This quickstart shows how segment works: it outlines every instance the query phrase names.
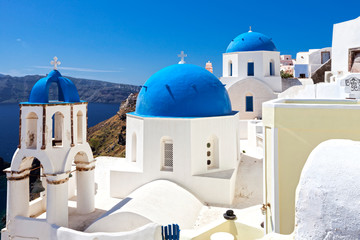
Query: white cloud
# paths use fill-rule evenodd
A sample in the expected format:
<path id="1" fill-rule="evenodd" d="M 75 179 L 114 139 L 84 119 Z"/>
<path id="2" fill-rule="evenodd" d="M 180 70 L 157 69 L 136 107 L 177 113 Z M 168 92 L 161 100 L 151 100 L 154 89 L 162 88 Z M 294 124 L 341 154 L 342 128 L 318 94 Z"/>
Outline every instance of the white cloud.
<path id="1" fill-rule="evenodd" d="M 21 42 L 23 40 L 21 38 L 17 38 L 16 40 L 17 42 Z"/>
<path id="2" fill-rule="evenodd" d="M 71 71 L 86 72 L 103 73 L 110 73 L 121 72 L 123 71 L 117 70 L 106 70 L 92 69 L 86 68 L 68 67 L 60 67 L 59 65 L 58 69 L 61 70 L 67 70 Z M 34 66 L 35 68 L 48 69 L 53 69 L 53 67 L 49 66 Z"/>

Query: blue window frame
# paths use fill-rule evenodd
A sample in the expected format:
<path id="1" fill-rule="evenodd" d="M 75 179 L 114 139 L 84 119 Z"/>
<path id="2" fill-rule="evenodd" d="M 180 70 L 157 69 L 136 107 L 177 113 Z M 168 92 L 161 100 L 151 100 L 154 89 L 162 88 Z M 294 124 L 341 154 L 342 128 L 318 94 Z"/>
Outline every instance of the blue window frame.
<path id="1" fill-rule="evenodd" d="M 248 62 L 248 76 L 254 76 L 254 62 Z"/>
<path id="2" fill-rule="evenodd" d="M 232 76 L 233 75 L 232 70 L 233 72 L 232 62 L 230 62 L 229 65 L 229 76 Z"/>
<path id="3" fill-rule="evenodd" d="M 273 62 L 271 62 L 269 63 L 270 71 L 270 76 L 274 76 L 273 66 Z"/>
<path id="4" fill-rule="evenodd" d="M 253 112 L 253 96 L 246 96 L 246 112 Z"/>

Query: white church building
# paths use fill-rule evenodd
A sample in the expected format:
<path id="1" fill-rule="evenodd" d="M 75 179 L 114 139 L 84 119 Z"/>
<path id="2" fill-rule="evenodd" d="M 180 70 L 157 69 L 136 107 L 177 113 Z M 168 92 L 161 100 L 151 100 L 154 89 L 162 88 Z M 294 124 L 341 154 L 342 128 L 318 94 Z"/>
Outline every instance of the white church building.
<path id="1" fill-rule="evenodd" d="M 276 48 L 271 38 L 261 33 L 251 31 L 241 34 L 231 41 L 223 55 L 223 74 L 221 81 L 226 85 L 231 101 L 233 110 L 239 112 L 240 119 L 253 119 L 262 117 L 262 104 L 263 102 L 277 98 L 277 93 L 282 92 L 282 84 L 280 74 L 280 53 Z"/>
<path id="2" fill-rule="evenodd" d="M 158 179 L 168 179 L 182 186 L 194 194 L 200 199 L 206 202 L 219 204 L 224 203 L 231 204 L 234 197 L 234 185 L 239 158 L 238 123 L 238 113 L 232 111 L 229 96 L 224 86 L 213 74 L 201 67 L 188 64 L 177 64 L 165 68 L 156 73 L 146 81 L 139 94 L 137 102 L 136 111 L 127 115 L 127 129 L 126 144 L 127 159 L 120 171 L 111 171 L 111 181 L 117 183 L 111 186 L 111 192 L 112 196 L 123 198 L 135 189 L 148 182 Z M 215 187 L 220 190 L 215 192 L 209 186 Z"/>

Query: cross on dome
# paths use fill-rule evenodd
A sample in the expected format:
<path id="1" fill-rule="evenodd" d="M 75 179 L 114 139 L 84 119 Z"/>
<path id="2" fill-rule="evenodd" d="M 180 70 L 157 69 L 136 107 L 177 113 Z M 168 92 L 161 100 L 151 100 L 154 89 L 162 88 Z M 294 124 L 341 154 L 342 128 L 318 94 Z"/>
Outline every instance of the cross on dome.
<path id="1" fill-rule="evenodd" d="M 184 51 L 180 51 L 182 52 L 177 56 L 181 58 L 181 59 L 178 64 L 185 64 L 184 57 L 187 57 L 187 54 L 184 54 Z"/>
<path id="2" fill-rule="evenodd" d="M 61 62 L 57 60 L 59 59 L 55 56 L 51 62 L 49 63 L 52 65 L 54 65 L 54 70 L 57 70 L 57 66 L 61 64 Z"/>

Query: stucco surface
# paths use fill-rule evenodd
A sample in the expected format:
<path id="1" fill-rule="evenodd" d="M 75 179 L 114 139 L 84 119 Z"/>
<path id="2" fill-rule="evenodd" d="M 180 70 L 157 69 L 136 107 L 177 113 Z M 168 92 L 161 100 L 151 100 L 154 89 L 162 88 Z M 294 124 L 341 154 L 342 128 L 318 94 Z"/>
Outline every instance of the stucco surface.
<path id="1" fill-rule="evenodd" d="M 295 239 L 303 240 L 312 239 L 359 239 L 360 235 L 360 211 L 359 207 L 360 191 L 360 183 L 359 179 L 360 165 L 358 164 L 360 152 L 360 142 L 345 140 L 329 140 L 322 143 L 312 151 L 303 169 L 298 187 L 298 197 L 296 205 L 296 218 Z"/>
<path id="2" fill-rule="evenodd" d="M 153 222 L 163 225 L 171 224 L 174 223 L 179 224 L 180 228 L 191 228 L 194 224 L 203 205 L 199 200 L 190 193 L 176 184 L 165 180 L 158 180 L 145 185 L 136 190 L 109 211 L 102 217 L 93 223 L 85 232 L 110 232 L 129 231 Z"/>

